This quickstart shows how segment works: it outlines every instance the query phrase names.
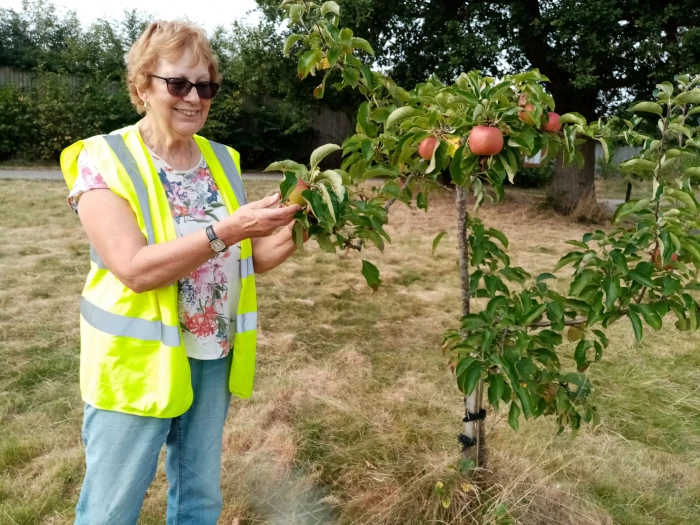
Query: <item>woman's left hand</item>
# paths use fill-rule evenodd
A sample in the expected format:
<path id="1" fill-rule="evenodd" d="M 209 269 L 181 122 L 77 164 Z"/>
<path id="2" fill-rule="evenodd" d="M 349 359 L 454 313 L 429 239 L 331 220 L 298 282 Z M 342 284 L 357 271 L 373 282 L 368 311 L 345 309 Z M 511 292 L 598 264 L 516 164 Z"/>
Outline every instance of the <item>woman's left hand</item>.
<path id="1" fill-rule="evenodd" d="M 289 235 L 290 239 L 293 238 L 292 235 L 293 230 L 296 223 L 296 221 L 293 221 L 286 226 L 285 226 L 283 231 L 287 234 Z M 309 239 L 308 230 L 304 229 L 303 232 L 303 242 L 306 243 Z"/>

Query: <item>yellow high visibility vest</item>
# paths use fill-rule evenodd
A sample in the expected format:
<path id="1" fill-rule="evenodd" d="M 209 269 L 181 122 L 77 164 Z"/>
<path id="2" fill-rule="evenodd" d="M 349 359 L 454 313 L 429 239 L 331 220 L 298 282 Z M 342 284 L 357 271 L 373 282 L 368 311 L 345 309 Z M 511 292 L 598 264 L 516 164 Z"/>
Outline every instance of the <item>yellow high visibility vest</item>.
<path id="1" fill-rule="evenodd" d="M 91 247 L 91 266 L 81 298 L 81 336 L 80 387 L 83 400 L 96 408 L 152 417 L 168 418 L 180 416 L 191 406 L 193 398 L 189 366 L 178 317 L 178 284 L 138 294 L 129 289 L 110 272 Z M 68 187 L 72 188 L 78 175 L 78 155 L 85 148 L 110 189 L 129 203 L 136 216 L 140 230 L 149 245 L 176 240 L 176 231 L 167 196 L 137 127 L 131 126 L 112 133 L 79 141 L 65 149 L 61 155 L 61 168 Z M 234 395 L 246 398 L 252 394 L 257 336 L 257 304 L 251 240 L 241 240 L 241 288 L 237 314 L 229 388 Z M 230 215 L 245 202 L 246 197 L 240 175 L 239 154 L 233 149 L 195 135 L 195 139 L 208 165 Z"/>

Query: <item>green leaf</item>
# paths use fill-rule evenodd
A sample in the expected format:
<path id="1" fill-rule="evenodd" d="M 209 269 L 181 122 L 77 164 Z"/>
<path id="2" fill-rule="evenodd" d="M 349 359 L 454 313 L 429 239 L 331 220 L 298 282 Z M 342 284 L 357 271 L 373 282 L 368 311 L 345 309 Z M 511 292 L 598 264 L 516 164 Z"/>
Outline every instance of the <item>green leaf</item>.
<path id="1" fill-rule="evenodd" d="M 390 165 L 375 165 L 369 169 L 362 175 L 362 179 L 366 180 L 371 178 L 385 176 L 398 177 L 399 175 L 398 169 L 394 166 Z"/>
<path id="2" fill-rule="evenodd" d="M 499 406 L 499 403 L 502 398 L 505 391 L 505 380 L 502 374 L 491 375 L 490 382 L 488 393 L 488 398 L 489 402 L 493 408 L 497 411 Z"/>
<path id="3" fill-rule="evenodd" d="M 342 149 L 341 147 L 335 144 L 326 144 L 315 149 L 312 153 L 310 159 L 310 164 L 312 169 L 316 168 L 325 157 L 334 152 Z"/>
<path id="4" fill-rule="evenodd" d="M 471 395 L 476 387 L 481 377 L 482 370 L 482 366 L 481 362 L 474 360 L 465 371 L 458 379 L 458 384 L 462 392 L 467 396 Z"/>
<path id="5" fill-rule="evenodd" d="M 569 294 L 577 297 L 587 286 L 600 282 L 601 278 L 600 272 L 588 269 L 585 269 L 579 273 L 571 284 Z"/>
<path id="6" fill-rule="evenodd" d="M 618 206 L 613 216 L 612 220 L 612 224 L 616 224 L 634 212 L 638 201 L 634 200 L 633 201 L 629 201 Z"/>
<path id="7" fill-rule="evenodd" d="M 361 49 L 369 54 L 369 55 L 374 56 L 374 51 L 368 41 L 362 38 L 355 37 L 351 39 L 351 44 L 353 48 Z"/>
<path id="8" fill-rule="evenodd" d="M 330 238 L 327 233 L 321 233 L 316 236 L 316 240 L 319 246 L 324 252 L 329 253 L 336 253 L 336 247 Z"/>
<path id="9" fill-rule="evenodd" d="M 285 160 L 271 163 L 268 167 L 264 169 L 264 172 L 273 171 L 281 171 L 285 172 L 289 171 L 294 172 L 298 175 L 301 172 L 305 172 L 307 171 L 305 166 L 291 160 Z"/>
<path id="10" fill-rule="evenodd" d="M 321 8 L 321 14 L 324 16 L 329 13 L 332 13 L 338 16 L 340 15 L 340 6 L 333 0 L 324 2 Z"/>
<path id="11" fill-rule="evenodd" d="M 682 285 L 678 279 L 669 275 L 665 275 L 663 281 L 663 286 L 662 295 L 669 296 L 674 294 L 682 289 Z"/>
<path id="12" fill-rule="evenodd" d="M 626 258 L 624 254 L 620 250 L 616 248 L 609 253 L 613 262 L 620 270 L 626 276 L 629 272 Z"/>
<path id="13" fill-rule="evenodd" d="M 289 57 L 290 55 L 291 49 L 294 45 L 296 43 L 304 38 L 303 35 L 295 34 L 290 34 L 286 39 L 284 45 L 284 51 L 283 49 L 284 56 Z"/>
<path id="14" fill-rule="evenodd" d="M 606 279 L 608 282 L 606 288 L 606 299 L 605 306 L 607 310 L 611 310 L 614 305 L 616 300 L 620 297 L 621 291 L 621 286 L 618 277 L 607 277 Z"/>
<path id="15" fill-rule="evenodd" d="M 593 332 L 599 339 L 605 348 L 607 348 L 609 344 L 609 341 L 606 336 L 605 333 L 600 330 L 595 330 L 594 328 Z"/>
<path id="16" fill-rule="evenodd" d="M 345 67 L 342 72 L 343 79 L 346 83 L 354 88 L 356 88 L 360 79 L 360 73 L 356 68 L 352 67 Z"/>
<path id="17" fill-rule="evenodd" d="M 635 335 L 637 342 L 641 342 L 643 335 L 643 330 L 641 320 L 638 314 L 630 309 L 627 314 L 632 324 Z"/>
<path id="18" fill-rule="evenodd" d="M 376 125 L 370 121 L 370 107 L 369 102 L 364 102 L 360 107 L 358 111 L 358 123 L 367 136 L 372 138 L 376 137 L 378 129 Z"/>
<path id="19" fill-rule="evenodd" d="M 425 193 L 424 192 L 420 192 L 417 196 L 416 201 L 417 207 L 426 211 L 428 211 L 428 200 Z"/>
<path id="20" fill-rule="evenodd" d="M 547 308 L 547 304 L 541 304 L 537 305 L 527 312 L 520 320 L 520 326 L 528 326 L 543 314 Z"/>
<path id="21" fill-rule="evenodd" d="M 290 21 L 293 23 L 298 23 L 306 9 L 305 5 L 295 4 L 290 7 L 289 14 Z"/>
<path id="22" fill-rule="evenodd" d="M 519 423 L 518 421 L 521 412 L 519 407 L 516 401 L 512 401 L 509 412 L 508 421 L 509 424 L 514 431 L 517 431 L 519 427 Z"/>
<path id="23" fill-rule="evenodd" d="M 587 123 L 586 119 L 580 113 L 572 112 L 571 113 L 567 113 L 560 116 L 560 123 L 565 124 L 569 123 L 578 125 L 585 126 Z"/>
<path id="24" fill-rule="evenodd" d="M 639 102 L 630 108 L 630 111 L 637 112 L 646 112 L 653 113 L 659 115 L 663 115 L 663 108 L 658 104 L 653 102 L 643 101 L 644 102 Z"/>
<path id="25" fill-rule="evenodd" d="M 691 213 L 696 214 L 697 212 L 697 208 L 693 199 L 690 195 L 681 190 L 666 188 L 664 194 L 673 198 L 683 203 L 684 205 Z"/>
<path id="26" fill-rule="evenodd" d="M 287 171 L 284 175 L 285 175 L 285 179 L 280 185 L 280 190 L 282 201 L 286 200 L 290 192 L 297 186 L 298 180 L 297 176 L 292 172 Z"/>
<path id="27" fill-rule="evenodd" d="M 700 88 L 695 88 L 693 89 L 682 93 L 678 95 L 672 100 L 675 105 L 700 104 Z"/>
<path id="28" fill-rule="evenodd" d="M 381 279 L 379 277 L 379 270 L 373 264 L 366 260 L 362 260 L 362 274 L 365 278 L 368 285 L 375 291 L 377 290 L 382 283 Z"/>
<path id="29" fill-rule="evenodd" d="M 637 306 L 647 324 L 656 330 L 660 330 L 662 327 L 662 320 L 657 312 L 651 305 L 647 304 L 639 304 Z"/>
<path id="30" fill-rule="evenodd" d="M 337 197 L 339 202 L 342 202 L 345 198 L 346 190 L 343 181 L 342 175 L 335 170 L 324 170 L 320 175 L 320 179 L 325 179 L 329 181 L 335 194 Z"/>
<path id="31" fill-rule="evenodd" d="M 503 247 L 507 249 L 509 244 L 507 238 L 504 233 L 494 228 L 490 228 L 485 231 L 486 235 L 493 237 L 499 240 Z"/>
<path id="32" fill-rule="evenodd" d="M 592 347 L 592 343 L 589 340 L 581 339 L 577 345 L 575 351 L 574 358 L 578 366 L 579 370 L 585 368 L 587 364 L 587 351 Z"/>
<path id="33" fill-rule="evenodd" d="M 540 283 L 546 280 L 556 279 L 556 276 L 550 273 L 541 273 L 536 279 L 536 283 Z"/>
<path id="34" fill-rule="evenodd" d="M 298 75 L 301 80 L 306 77 L 314 66 L 320 62 L 323 58 L 321 50 L 314 50 L 308 51 L 300 56 L 298 64 Z"/>
<path id="35" fill-rule="evenodd" d="M 328 209 L 328 212 L 334 224 L 338 221 L 336 217 L 332 200 L 330 195 L 325 185 L 320 183 L 318 186 L 319 192 L 324 202 Z"/>
<path id="36" fill-rule="evenodd" d="M 292 237 L 296 247 L 300 253 L 304 251 L 304 241 L 303 236 L 304 230 L 304 226 L 301 222 L 297 221 L 294 225 L 292 232 Z"/>
<path id="37" fill-rule="evenodd" d="M 565 325 L 564 320 L 564 310 L 561 304 L 555 302 L 547 303 L 547 316 L 548 320 L 552 323 L 552 329 L 559 331 L 564 329 Z"/>
<path id="38" fill-rule="evenodd" d="M 583 258 L 583 253 L 579 252 L 571 252 L 560 259 L 554 268 L 554 272 L 565 266 L 574 262 L 579 261 Z"/>
<path id="39" fill-rule="evenodd" d="M 409 118 L 422 115 L 423 113 L 422 111 L 416 108 L 409 106 L 403 106 L 393 111 L 389 116 L 385 124 L 385 129 L 388 129 L 406 119 Z"/>
<path id="40" fill-rule="evenodd" d="M 630 277 L 641 284 L 650 288 L 654 288 L 655 284 L 650 278 L 635 269 L 630 271 L 629 274 Z"/>

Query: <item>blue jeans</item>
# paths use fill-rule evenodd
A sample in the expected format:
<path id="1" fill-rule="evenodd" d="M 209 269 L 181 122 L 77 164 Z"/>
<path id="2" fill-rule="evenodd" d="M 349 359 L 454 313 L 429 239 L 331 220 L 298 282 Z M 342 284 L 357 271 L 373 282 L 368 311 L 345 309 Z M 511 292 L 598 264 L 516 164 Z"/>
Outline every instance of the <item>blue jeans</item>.
<path id="1" fill-rule="evenodd" d="M 215 525 L 222 510 L 222 500 L 220 487 L 221 455 L 223 428 L 231 398 L 227 383 L 232 359 L 228 358 L 212 360 L 189 359 L 194 397 L 193 405 L 181 416 L 170 419 L 147 417 L 102 410 L 86 405 L 83 424 L 83 440 L 86 452 L 86 471 L 76 512 L 75 525 L 136 525 L 146 492 L 155 475 L 160 451 L 164 443 L 167 447 L 166 472 L 169 484 L 166 525 Z"/>

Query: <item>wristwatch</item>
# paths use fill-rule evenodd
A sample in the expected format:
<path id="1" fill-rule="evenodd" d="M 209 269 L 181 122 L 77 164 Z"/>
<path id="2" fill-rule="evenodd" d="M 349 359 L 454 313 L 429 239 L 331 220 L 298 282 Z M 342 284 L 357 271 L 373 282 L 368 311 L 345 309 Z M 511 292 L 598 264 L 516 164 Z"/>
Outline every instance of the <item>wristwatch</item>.
<path id="1" fill-rule="evenodd" d="M 224 242 L 220 239 L 217 236 L 213 229 L 213 226 L 209 225 L 205 230 L 207 235 L 210 242 L 210 246 L 212 250 L 218 253 L 227 251 L 229 249 Z"/>

